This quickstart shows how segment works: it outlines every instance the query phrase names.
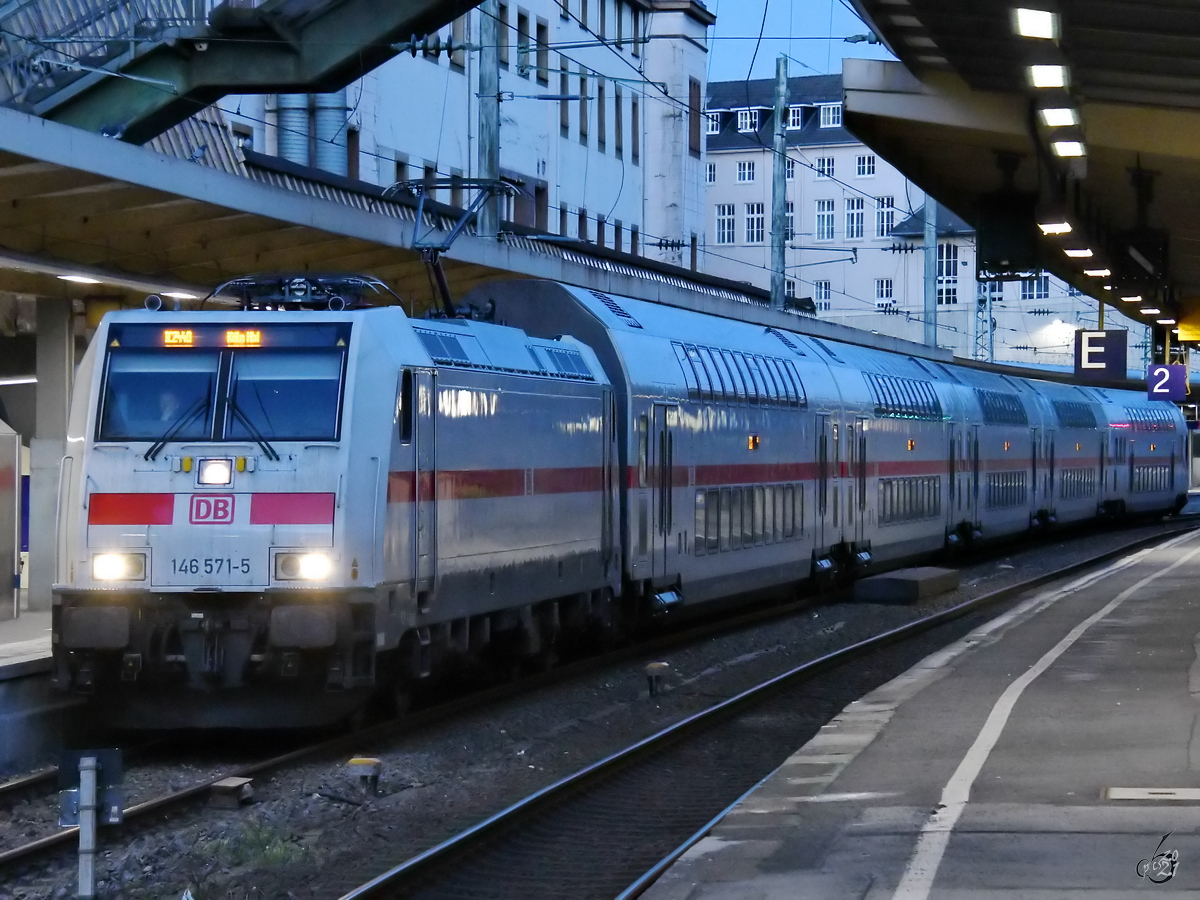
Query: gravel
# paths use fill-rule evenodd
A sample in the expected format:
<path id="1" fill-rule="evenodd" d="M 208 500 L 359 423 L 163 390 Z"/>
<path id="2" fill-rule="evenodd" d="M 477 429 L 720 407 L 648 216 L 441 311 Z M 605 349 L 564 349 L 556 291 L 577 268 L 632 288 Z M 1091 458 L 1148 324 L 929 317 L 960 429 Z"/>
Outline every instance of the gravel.
<path id="1" fill-rule="evenodd" d="M 818 600 L 798 614 L 698 641 L 662 654 L 622 661 L 403 736 L 364 742 L 356 753 L 380 758 L 383 768 L 377 797 L 365 795 L 340 759 L 309 760 L 255 784 L 255 803 L 233 810 L 192 807 L 169 818 L 114 835 L 102 832 L 98 872 L 101 897 L 149 900 L 180 898 L 189 889 L 194 900 L 257 898 L 336 898 L 360 882 L 362 870 L 381 872 L 471 825 L 533 791 L 675 721 L 801 663 L 939 610 L 1179 526 L 1156 524 L 1116 531 L 1088 530 L 1059 536 L 1038 546 L 1015 547 L 959 563 L 963 583 L 958 590 L 907 607 Z M 75 860 L 64 853 L 23 869 L 0 874 L 0 900 L 73 897 Z M 215 751 L 200 759 L 174 760 L 128 773 L 126 787 L 130 799 L 142 799 L 214 775 L 220 768 Z M 12 817 L 0 805 L 0 849 L 53 830 L 57 814 L 50 799 L 29 799 L 12 807 Z M 665 692 L 648 697 L 643 666 L 659 660 L 669 663 Z"/>

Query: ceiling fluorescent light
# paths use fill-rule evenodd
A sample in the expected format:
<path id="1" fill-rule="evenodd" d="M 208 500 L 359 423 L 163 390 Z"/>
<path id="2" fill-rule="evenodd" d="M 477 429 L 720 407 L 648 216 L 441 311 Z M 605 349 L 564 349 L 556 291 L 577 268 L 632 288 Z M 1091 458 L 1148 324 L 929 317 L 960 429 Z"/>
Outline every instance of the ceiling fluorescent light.
<path id="1" fill-rule="evenodd" d="M 1122 302 L 1133 303 L 1139 303 L 1143 301 L 1142 295 L 1137 295 L 1135 296 L 1125 296 L 1121 298 Z"/>
<path id="2" fill-rule="evenodd" d="M 1065 88 L 1067 83 L 1067 68 L 1060 65 L 1033 65 L 1028 68 L 1028 75 L 1033 88 Z"/>
<path id="3" fill-rule="evenodd" d="M 103 283 L 98 279 L 92 278 L 87 276 L 77 275 L 59 275 L 58 278 L 65 281 L 81 284 L 98 284 Z"/>
<path id="4" fill-rule="evenodd" d="M 1038 111 L 1043 123 L 1046 127 L 1061 127 L 1074 126 L 1079 124 L 1078 114 L 1071 108 L 1046 108 Z"/>
<path id="5" fill-rule="evenodd" d="M 1172 318 L 1162 318 L 1156 320 L 1156 323 L 1162 325 L 1172 325 L 1177 324 L 1176 320 Z"/>
<path id="6" fill-rule="evenodd" d="M 1094 255 L 1091 249 L 1084 248 L 1080 249 L 1067 249 L 1063 251 L 1069 258 L 1082 259 L 1090 258 Z"/>
<path id="7" fill-rule="evenodd" d="M 1078 141 L 1056 141 L 1051 144 L 1054 153 L 1060 157 L 1081 157 L 1085 155 L 1084 144 Z"/>
<path id="8" fill-rule="evenodd" d="M 1104 278 L 1111 276 L 1111 271 L 1106 268 L 1104 269 L 1085 269 L 1084 272 L 1085 276 Z"/>
<path id="9" fill-rule="evenodd" d="M 1044 235 L 1062 235 L 1071 233 L 1073 227 L 1067 222 L 1050 222 L 1046 223 L 1039 223 L 1039 227 Z"/>
<path id="10" fill-rule="evenodd" d="M 1157 315 L 1161 314 L 1161 309 L 1152 307 L 1150 308 L 1143 308 L 1139 311 L 1144 315 Z"/>
<path id="11" fill-rule="evenodd" d="M 1023 37 L 1056 40 L 1059 33 L 1057 15 L 1049 11 L 1024 8 L 1018 8 L 1014 11 L 1015 29 L 1016 33 Z"/>

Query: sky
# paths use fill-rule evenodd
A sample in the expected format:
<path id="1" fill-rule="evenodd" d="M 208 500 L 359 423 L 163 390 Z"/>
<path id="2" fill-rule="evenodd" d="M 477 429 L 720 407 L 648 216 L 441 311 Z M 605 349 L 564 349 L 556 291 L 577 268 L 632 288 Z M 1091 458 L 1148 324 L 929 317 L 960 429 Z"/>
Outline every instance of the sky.
<path id="1" fill-rule="evenodd" d="M 725 81 L 775 77 L 775 59 L 783 52 L 791 58 L 790 72 L 792 76 L 841 72 L 842 57 L 892 58 L 883 46 L 844 42 L 846 36 L 868 33 L 869 29 L 843 0 L 706 0 L 706 6 L 717 18 L 710 51 L 709 81 Z M 761 28 L 764 35 L 760 45 L 757 39 Z"/>

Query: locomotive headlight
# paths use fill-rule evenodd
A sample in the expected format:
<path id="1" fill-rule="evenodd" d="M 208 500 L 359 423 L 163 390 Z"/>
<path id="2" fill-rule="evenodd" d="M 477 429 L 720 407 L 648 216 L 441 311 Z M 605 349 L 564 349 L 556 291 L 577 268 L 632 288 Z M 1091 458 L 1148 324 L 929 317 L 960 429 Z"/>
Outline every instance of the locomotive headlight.
<path id="1" fill-rule="evenodd" d="M 92 562 L 92 575 L 94 580 L 101 581 L 140 581 L 145 579 L 145 567 L 146 556 L 142 553 L 108 553 L 95 555 Z"/>
<path id="2" fill-rule="evenodd" d="M 275 558 L 275 573 L 278 580 L 322 581 L 328 579 L 332 572 L 332 561 L 328 555 L 323 553 L 280 553 Z"/>
<path id="3" fill-rule="evenodd" d="M 227 485 L 231 482 L 233 465 L 232 460 L 228 459 L 204 459 L 200 461 L 198 473 L 198 483 L 205 485 Z"/>

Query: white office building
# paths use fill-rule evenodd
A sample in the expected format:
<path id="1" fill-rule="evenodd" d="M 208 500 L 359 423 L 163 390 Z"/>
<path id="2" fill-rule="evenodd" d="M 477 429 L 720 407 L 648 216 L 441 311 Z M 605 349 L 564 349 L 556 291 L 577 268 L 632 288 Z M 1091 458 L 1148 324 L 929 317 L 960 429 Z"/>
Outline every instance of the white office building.
<path id="1" fill-rule="evenodd" d="M 698 0 L 532 0 L 498 3 L 500 75 L 500 176 L 520 190 L 502 208 L 502 223 L 589 242 L 688 266 L 704 234 L 703 104 L 709 30 L 716 18 Z M 476 8 L 433 36 L 443 49 L 448 42 L 467 48 L 435 53 L 433 42 L 398 56 L 334 94 L 226 97 L 220 104 L 245 149 L 381 186 L 410 180 L 478 178 L 480 24 L 485 12 Z M 472 202 L 470 187 L 444 186 L 429 196 L 459 208 Z"/>
<path id="2" fill-rule="evenodd" d="M 924 340 L 924 193 L 842 126 L 840 75 L 789 78 L 786 130 L 787 244 L 787 294 L 812 300 L 817 317 L 916 341 Z M 1097 305 L 1048 275 L 1006 284 L 977 285 L 974 233 L 965 222 L 942 207 L 937 222 L 937 343 L 963 357 L 986 358 L 993 348 L 995 360 L 1047 366 L 1072 366 L 1075 328 L 1097 326 Z M 706 107 L 708 212 L 702 265 L 707 273 L 769 288 L 774 114 L 774 80 L 710 83 Z M 1105 326 L 1130 328 L 1130 371 L 1142 366 L 1147 330 L 1109 308 Z M 990 292 L 994 330 L 989 335 L 987 315 L 977 316 L 978 302 Z"/>

